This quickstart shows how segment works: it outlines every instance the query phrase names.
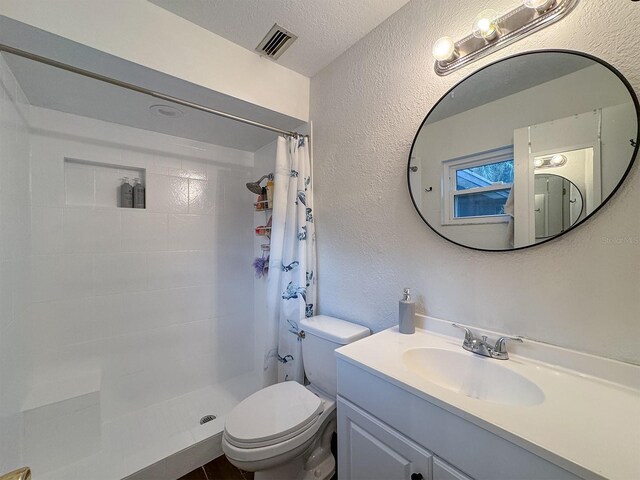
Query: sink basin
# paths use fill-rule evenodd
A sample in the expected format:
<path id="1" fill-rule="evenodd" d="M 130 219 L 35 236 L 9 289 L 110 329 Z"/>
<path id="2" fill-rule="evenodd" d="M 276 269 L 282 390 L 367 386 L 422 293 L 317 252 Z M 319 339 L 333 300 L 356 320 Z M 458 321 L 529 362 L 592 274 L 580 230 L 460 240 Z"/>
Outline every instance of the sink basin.
<path id="1" fill-rule="evenodd" d="M 434 348 L 415 348 L 406 351 L 403 355 L 402 360 L 409 369 L 421 377 L 442 387 L 469 397 L 493 403 L 524 406 L 540 404 L 544 399 L 544 393 L 537 385 L 522 375 L 502 365 L 502 361 L 479 356 L 462 350 L 458 352 Z"/>

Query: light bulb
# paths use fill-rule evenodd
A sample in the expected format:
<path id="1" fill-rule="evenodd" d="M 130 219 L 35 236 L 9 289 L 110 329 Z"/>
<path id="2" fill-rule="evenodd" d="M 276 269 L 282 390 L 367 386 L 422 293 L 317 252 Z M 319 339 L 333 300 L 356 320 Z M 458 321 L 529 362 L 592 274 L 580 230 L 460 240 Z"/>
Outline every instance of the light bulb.
<path id="1" fill-rule="evenodd" d="M 454 40 L 448 36 L 444 36 L 437 40 L 434 45 L 432 51 L 434 58 L 439 61 L 449 61 L 455 59 L 458 55 Z"/>
<path id="2" fill-rule="evenodd" d="M 524 5 L 529 8 L 535 9 L 538 13 L 542 13 L 546 11 L 555 4 L 556 0 L 524 0 Z"/>
<path id="3" fill-rule="evenodd" d="M 498 15 L 496 11 L 492 10 L 483 10 L 476 18 L 473 25 L 473 35 L 478 38 L 483 38 L 487 40 L 494 40 L 499 34 L 497 22 Z"/>
<path id="4" fill-rule="evenodd" d="M 487 18 L 480 18 L 477 24 L 480 31 L 484 34 L 491 32 L 493 28 L 491 21 Z"/>
<path id="5" fill-rule="evenodd" d="M 534 164 L 535 168 L 539 168 L 543 166 L 544 165 L 544 161 L 543 159 L 538 157 L 534 159 Z"/>
<path id="6" fill-rule="evenodd" d="M 556 154 L 552 156 L 550 160 L 550 164 L 554 166 L 559 166 L 564 165 L 567 161 L 567 157 L 561 154 Z"/>

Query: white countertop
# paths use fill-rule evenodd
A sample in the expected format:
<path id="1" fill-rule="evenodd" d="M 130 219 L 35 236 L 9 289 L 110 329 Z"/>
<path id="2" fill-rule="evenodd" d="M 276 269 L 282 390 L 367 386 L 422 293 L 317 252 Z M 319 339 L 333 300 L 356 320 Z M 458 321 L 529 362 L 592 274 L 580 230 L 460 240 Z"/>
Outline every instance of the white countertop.
<path id="1" fill-rule="evenodd" d="M 419 328 L 414 335 L 401 335 L 395 327 L 336 350 L 338 358 L 353 364 L 510 441 L 580 476 L 588 472 L 608 479 L 633 480 L 640 479 L 640 392 L 634 384 L 625 385 L 540 361 L 540 352 L 536 355 L 537 360 L 511 353 L 509 361 L 491 360 L 524 376 L 543 390 L 545 398 L 540 404 L 527 406 L 498 404 L 472 398 L 437 385 L 411 371 L 402 360 L 403 352 L 413 348 L 429 347 L 464 352 L 461 339 L 437 334 Z M 613 370 L 624 371 L 627 376 L 640 378 L 640 367 L 590 356 L 587 363 L 595 366 L 594 371 L 606 371 L 608 366 Z M 575 356 L 566 363 L 579 365 L 582 354 L 565 350 L 566 355 Z M 536 348 L 536 342 L 529 342 L 528 349 Z M 559 349 L 538 344 L 543 352 L 545 348 Z"/>

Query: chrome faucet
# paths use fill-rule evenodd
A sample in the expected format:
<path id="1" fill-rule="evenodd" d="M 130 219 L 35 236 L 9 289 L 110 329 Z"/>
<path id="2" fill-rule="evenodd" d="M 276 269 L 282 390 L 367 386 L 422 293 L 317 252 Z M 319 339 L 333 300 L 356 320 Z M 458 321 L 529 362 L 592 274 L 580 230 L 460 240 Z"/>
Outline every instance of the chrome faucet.
<path id="1" fill-rule="evenodd" d="M 462 347 L 466 350 L 479 355 L 501 360 L 506 360 L 509 358 L 505 343 L 509 340 L 522 343 L 524 338 L 517 336 L 519 337 L 502 336 L 496 341 L 494 345 L 489 342 L 487 336 L 484 335 L 479 338 L 468 328 L 454 323 L 453 327 L 461 329 L 465 331 L 465 336 Z"/>

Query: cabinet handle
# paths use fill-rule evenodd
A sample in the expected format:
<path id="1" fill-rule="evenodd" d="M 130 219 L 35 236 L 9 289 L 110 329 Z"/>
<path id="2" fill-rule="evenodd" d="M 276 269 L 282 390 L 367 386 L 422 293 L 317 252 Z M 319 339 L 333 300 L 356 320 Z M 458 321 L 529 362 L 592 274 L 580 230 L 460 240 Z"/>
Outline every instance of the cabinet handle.
<path id="1" fill-rule="evenodd" d="M 411 480 L 423 480 L 424 477 L 423 476 L 421 473 L 412 473 L 410 477 Z"/>

